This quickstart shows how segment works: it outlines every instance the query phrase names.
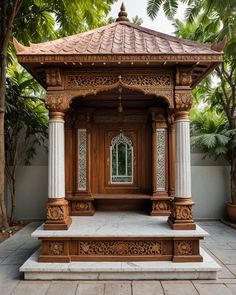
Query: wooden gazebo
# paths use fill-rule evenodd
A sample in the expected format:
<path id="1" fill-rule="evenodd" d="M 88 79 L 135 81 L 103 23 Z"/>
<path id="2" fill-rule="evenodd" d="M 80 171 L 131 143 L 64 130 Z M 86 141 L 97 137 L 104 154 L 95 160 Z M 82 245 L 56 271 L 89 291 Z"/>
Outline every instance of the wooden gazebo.
<path id="1" fill-rule="evenodd" d="M 223 44 L 201 44 L 173 37 L 130 23 L 122 4 L 118 19 L 112 24 L 87 32 L 40 44 L 31 44 L 27 48 L 14 40 L 18 60 L 37 80 L 47 90 L 46 103 L 49 113 L 49 159 L 47 217 L 44 228 L 45 237 L 41 233 L 42 246 L 39 261 L 66 262 L 73 260 L 109 260 L 113 261 L 148 260 L 202 261 L 199 251 L 199 241 L 202 237 L 193 234 L 196 228 L 192 212 L 190 150 L 189 119 L 189 111 L 192 105 L 192 89 L 223 60 Z M 122 211 L 124 210 L 143 211 L 155 216 L 169 216 L 168 222 L 173 231 L 182 230 L 184 235 L 178 234 L 163 238 L 122 237 L 113 239 L 113 244 L 108 244 L 112 237 L 95 237 L 81 241 L 81 237 L 60 235 L 61 230 L 70 231 L 70 226 L 76 216 L 93 214 L 99 211 Z M 127 246 L 130 250 L 135 241 L 136 250 L 127 252 Z M 106 252 L 109 245 L 114 251 Z M 187 230 L 192 233 L 187 237 Z M 101 250 L 93 252 L 96 247 Z"/>

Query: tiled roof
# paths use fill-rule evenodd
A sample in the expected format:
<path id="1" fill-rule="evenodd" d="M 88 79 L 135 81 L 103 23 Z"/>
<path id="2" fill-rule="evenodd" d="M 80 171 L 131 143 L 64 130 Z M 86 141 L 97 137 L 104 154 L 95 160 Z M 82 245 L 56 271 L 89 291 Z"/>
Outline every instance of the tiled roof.
<path id="1" fill-rule="evenodd" d="M 114 23 L 91 31 L 70 36 L 53 41 L 37 44 L 30 44 L 30 47 L 23 46 L 15 41 L 15 45 L 18 55 L 68 55 L 91 54 L 182 54 L 214 54 L 219 53 L 219 50 L 213 50 L 211 45 L 203 44 L 181 39 L 161 33 L 133 24 L 128 21 L 118 21 Z"/>

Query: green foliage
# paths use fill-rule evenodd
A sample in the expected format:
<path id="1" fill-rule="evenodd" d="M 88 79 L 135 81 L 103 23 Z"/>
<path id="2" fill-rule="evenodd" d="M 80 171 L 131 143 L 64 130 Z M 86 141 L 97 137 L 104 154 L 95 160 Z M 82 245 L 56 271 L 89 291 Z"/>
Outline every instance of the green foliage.
<path id="1" fill-rule="evenodd" d="M 29 75 L 27 71 L 21 68 L 17 64 L 13 64 L 9 69 L 8 73 L 7 82 L 6 108 L 5 117 L 5 141 L 6 161 L 6 165 L 17 165 L 23 155 L 25 164 L 29 164 L 32 159 L 36 154 L 37 147 L 42 145 L 46 147 L 48 118 L 42 97 L 44 96 L 44 92 L 37 82 Z"/>
<path id="2" fill-rule="evenodd" d="M 136 16 L 132 18 L 132 23 L 137 24 L 135 25 L 140 25 L 141 26 L 143 22 L 143 19 L 137 15 Z"/>
<path id="3" fill-rule="evenodd" d="M 17 16 L 14 21 L 13 34 L 19 41 L 26 45 L 30 42 L 40 42 L 54 39 L 60 37 L 77 33 L 98 27 L 105 24 L 105 19 L 109 12 L 111 4 L 115 3 L 115 0 L 65 0 L 61 1 L 55 0 L 23 0 L 22 5 Z"/>
<path id="4" fill-rule="evenodd" d="M 223 113 L 219 113 L 214 110 L 205 109 L 200 112 L 196 107 L 191 112 L 191 129 L 190 127 L 191 135 L 191 143 L 193 148 L 205 154 L 205 156 L 213 157 L 216 159 L 220 156 L 224 156 L 230 163 L 230 158 L 232 149 L 235 148 L 235 141 L 236 129 L 229 129 L 228 123 Z"/>

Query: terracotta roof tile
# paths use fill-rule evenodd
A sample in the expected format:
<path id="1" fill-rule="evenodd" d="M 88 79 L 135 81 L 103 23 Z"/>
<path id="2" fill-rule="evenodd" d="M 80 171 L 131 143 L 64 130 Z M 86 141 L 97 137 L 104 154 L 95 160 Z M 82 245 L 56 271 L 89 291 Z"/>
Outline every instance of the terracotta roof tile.
<path id="1" fill-rule="evenodd" d="M 144 28 L 126 21 L 120 21 L 88 32 L 75 35 L 48 42 L 37 44 L 32 44 L 28 47 L 22 46 L 18 43 L 16 47 L 18 55 L 48 55 L 95 54 L 133 54 L 147 54 L 212 54 L 218 52 L 210 48 L 210 45 L 198 43 L 181 39 Z"/>

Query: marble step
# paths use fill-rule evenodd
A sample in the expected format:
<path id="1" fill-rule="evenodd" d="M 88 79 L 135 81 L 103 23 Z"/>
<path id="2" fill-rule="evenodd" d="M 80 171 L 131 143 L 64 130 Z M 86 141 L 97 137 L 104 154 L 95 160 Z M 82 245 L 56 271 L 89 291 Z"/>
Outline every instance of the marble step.
<path id="1" fill-rule="evenodd" d="M 38 262 L 39 251 L 36 252 L 21 266 L 20 271 L 24 273 L 24 278 L 27 280 L 172 280 L 179 279 L 177 280 L 216 279 L 217 273 L 221 268 L 202 248 L 201 250 L 201 254 L 203 258 L 203 262 L 181 263 L 175 263 L 170 261 L 148 262 L 81 262 L 59 263 L 48 263 Z"/>

